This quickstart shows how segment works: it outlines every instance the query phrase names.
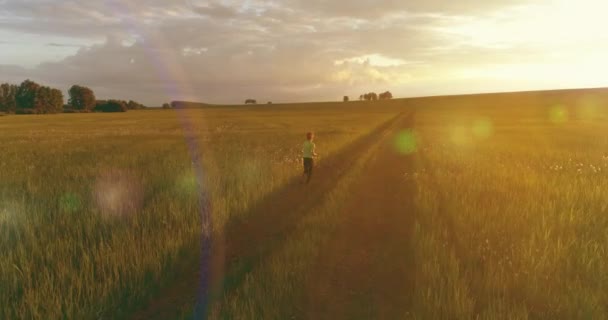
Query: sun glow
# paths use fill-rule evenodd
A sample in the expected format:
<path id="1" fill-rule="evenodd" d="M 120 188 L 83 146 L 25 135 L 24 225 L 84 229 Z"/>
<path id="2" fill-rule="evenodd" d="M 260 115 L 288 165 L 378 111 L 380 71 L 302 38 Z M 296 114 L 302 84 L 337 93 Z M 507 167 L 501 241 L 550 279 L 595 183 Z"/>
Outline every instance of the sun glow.
<path id="1" fill-rule="evenodd" d="M 521 6 L 486 16 L 478 17 L 461 17 L 439 29 L 445 34 L 452 37 L 461 48 L 477 48 L 488 52 L 484 64 L 473 66 L 463 66 L 457 73 L 458 78 L 475 79 L 515 79 L 531 83 L 541 83 L 546 80 L 549 86 L 576 86 L 587 87 L 608 85 L 608 34 L 602 31 L 608 29 L 608 19 L 605 19 L 605 12 L 608 12 L 608 2 L 599 0 L 568 1 L 562 0 Z"/>

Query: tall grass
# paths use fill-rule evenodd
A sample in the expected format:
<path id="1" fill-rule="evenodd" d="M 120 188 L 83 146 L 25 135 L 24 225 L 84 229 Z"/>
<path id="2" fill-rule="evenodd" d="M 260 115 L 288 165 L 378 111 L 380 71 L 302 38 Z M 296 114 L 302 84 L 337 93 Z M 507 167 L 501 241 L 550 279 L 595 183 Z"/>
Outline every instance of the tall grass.
<path id="1" fill-rule="evenodd" d="M 367 163 L 371 160 L 380 145 L 377 141 L 373 141 L 356 155 L 357 159 L 339 180 L 329 193 L 320 198 L 318 204 L 306 210 L 306 214 L 280 248 L 272 254 L 255 268 L 233 292 L 229 292 L 211 305 L 210 319 L 293 319 L 300 318 L 305 311 L 301 305 L 307 284 L 314 275 L 309 272 L 318 255 L 332 235 L 338 224 L 346 218 L 340 211 L 350 198 L 350 187 L 363 174 Z M 382 142 L 391 131 L 391 126 L 373 136 Z M 182 315 L 182 319 L 190 319 L 191 314 L 186 312 Z"/>
<path id="2" fill-rule="evenodd" d="M 317 105 L 315 113 L 308 108 L 237 108 L 175 111 L 140 111 L 117 115 L 105 114 L 77 114 L 49 116 L 3 117 L 0 123 L 0 272 L 0 319 L 76 319 L 107 318 L 136 306 L 169 281 L 165 276 L 178 260 L 189 254 L 186 250 L 201 233 L 198 192 L 207 189 L 212 200 L 214 229 L 220 230 L 227 221 L 247 212 L 249 206 L 300 172 L 299 155 L 303 132 L 316 130 L 322 154 L 332 154 L 393 114 L 387 111 Z M 199 182 L 194 173 L 194 164 L 203 162 L 205 178 Z M 183 131 L 196 138 L 194 147 L 189 147 Z M 186 119 L 193 127 L 185 129 L 179 119 Z"/>
<path id="3" fill-rule="evenodd" d="M 482 105 L 456 108 L 445 105 L 418 110 L 417 129 L 421 140 L 417 166 L 413 169 L 419 190 L 416 200 L 418 211 L 413 241 L 416 250 L 416 292 L 413 305 L 416 319 L 603 319 L 608 317 L 608 214 L 608 149 L 606 100 L 596 100 L 592 113 L 577 99 L 562 99 L 557 110 L 551 99 L 518 100 L 522 104 L 512 104 L 508 109 Z"/>

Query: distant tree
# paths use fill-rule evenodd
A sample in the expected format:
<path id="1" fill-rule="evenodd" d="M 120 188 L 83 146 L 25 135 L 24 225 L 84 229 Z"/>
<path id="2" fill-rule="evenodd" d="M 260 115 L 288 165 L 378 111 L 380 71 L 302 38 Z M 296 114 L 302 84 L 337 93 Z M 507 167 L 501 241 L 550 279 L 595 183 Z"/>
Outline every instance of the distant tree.
<path id="1" fill-rule="evenodd" d="M 73 85 L 69 90 L 69 98 L 68 103 L 72 109 L 84 112 L 92 111 L 96 106 L 96 99 L 94 93 L 90 88 L 82 86 L 77 85 Z"/>
<path id="2" fill-rule="evenodd" d="M 170 104 L 172 108 L 178 108 L 180 105 L 180 103 L 176 101 L 172 101 Z"/>
<path id="3" fill-rule="evenodd" d="M 64 102 L 62 93 L 60 90 L 40 85 L 30 80 L 26 80 L 14 89 L 15 93 L 14 104 L 14 111 L 19 114 L 38 114 L 57 113 L 62 111 Z M 8 108 L 13 108 L 12 101 Z M 12 91 L 9 86 L 9 91 Z M 10 96 L 12 93 L 8 92 Z"/>
<path id="4" fill-rule="evenodd" d="M 53 88 L 50 93 L 51 99 L 49 103 L 49 105 L 55 113 L 58 113 L 63 111 L 64 101 L 64 96 L 61 90 Z"/>
<path id="5" fill-rule="evenodd" d="M 360 96 L 360 99 L 367 101 L 374 101 L 378 100 L 378 95 L 376 93 L 372 92 L 368 93 L 367 93 Z"/>
<path id="6" fill-rule="evenodd" d="M 254 99 L 246 99 L 245 104 L 257 104 L 257 101 Z"/>
<path id="7" fill-rule="evenodd" d="M 385 91 L 387 92 L 382 93 L 379 95 L 379 99 L 382 100 L 392 99 L 393 97 L 392 93 L 389 91 Z"/>
<path id="8" fill-rule="evenodd" d="M 100 112 L 126 112 L 128 109 L 126 104 L 124 101 L 116 100 L 100 100 L 96 102 L 96 106 L 93 111 Z"/>
<path id="9" fill-rule="evenodd" d="M 360 95 L 359 98 L 360 101 L 363 101 L 364 99 L 364 95 Z"/>
<path id="10" fill-rule="evenodd" d="M 349 97 L 348 96 L 344 96 L 343 98 L 343 102 L 349 102 Z"/>
<path id="11" fill-rule="evenodd" d="M 272 102 L 270 101 L 266 104 L 272 104 Z"/>
<path id="12" fill-rule="evenodd" d="M 36 113 L 35 110 L 37 97 L 40 85 L 28 79 L 21 83 L 17 89 L 16 96 L 16 113 Z"/>
<path id="13" fill-rule="evenodd" d="M 144 105 L 139 103 L 132 100 L 129 100 L 128 103 L 126 103 L 128 109 L 131 110 L 135 110 L 147 108 Z"/>
<path id="14" fill-rule="evenodd" d="M 96 104 L 93 110 L 93 111 L 98 112 L 102 112 L 102 108 L 106 105 L 108 101 L 106 100 L 96 100 Z"/>
<path id="15" fill-rule="evenodd" d="M 44 86 L 43 86 L 38 89 L 35 101 L 34 108 L 34 113 L 42 114 L 57 113 L 62 112 L 63 108 L 64 101 L 62 92 L 60 90 Z"/>
<path id="16" fill-rule="evenodd" d="M 164 103 L 162 106 L 163 109 L 170 109 L 173 107 L 168 103 Z"/>
<path id="17" fill-rule="evenodd" d="M 0 85 L 0 112 L 13 113 L 16 111 L 16 94 L 19 86 L 12 84 L 4 83 Z"/>

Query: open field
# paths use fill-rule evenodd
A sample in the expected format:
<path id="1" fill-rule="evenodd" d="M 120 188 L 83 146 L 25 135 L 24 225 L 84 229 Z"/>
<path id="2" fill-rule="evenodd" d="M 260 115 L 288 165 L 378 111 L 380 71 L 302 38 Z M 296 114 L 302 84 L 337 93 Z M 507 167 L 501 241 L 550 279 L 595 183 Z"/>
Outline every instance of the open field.
<path id="1" fill-rule="evenodd" d="M 213 238 L 211 299 L 207 311 L 211 319 L 607 319 L 608 313 L 608 90 L 600 89 L 393 100 L 374 103 L 312 104 L 128 112 L 120 115 L 86 114 L 0 118 L 0 318 L 83 318 L 185 319 L 202 315 L 196 312 L 201 227 L 199 193 L 204 189 L 211 197 Z M 304 131 L 315 130 L 321 160 L 309 187 L 292 180 L 300 173 L 299 151 Z M 198 163 L 204 168 L 202 182 L 195 173 Z"/>
<path id="2" fill-rule="evenodd" d="M 444 104 L 417 114 L 416 127 L 420 137 L 420 147 L 415 166 L 406 178 L 415 180 L 417 186 L 416 201 L 417 220 L 413 237 L 416 265 L 415 277 L 416 281 L 412 312 L 420 318 L 541 319 L 603 319 L 608 317 L 608 236 L 608 90 L 514 95 L 475 104 L 462 99 L 452 108 Z"/>
<path id="3" fill-rule="evenodd" d="M 213 206 L 213 226 L 217 233 L 231 219 L 247 214 L 249 208 L 260 198 L 287 183 L 290 178 L 300 174 L 299 151 L 305 131 L 313 129 L 323 141 L 323 157 L 328 157 L 395 114 L 389 111 L 319 105 L 315 108 L 236 108 L 176 111 L 153 110 L 115 114 L 75 114 L 48 116 L 7 116 L 0 121 L 0 241 L 0 318 L 81 319 L 96 317 L 111 318 L 144 300 L 171 280 L 170 271 L 177 261 L 194 254 L 192 248 L 200 238 L 199 191 L 204 187 L 210 194 Z M 205 176 L 201 186 L 195 174 L 196 164 L 203 162 Z"/>

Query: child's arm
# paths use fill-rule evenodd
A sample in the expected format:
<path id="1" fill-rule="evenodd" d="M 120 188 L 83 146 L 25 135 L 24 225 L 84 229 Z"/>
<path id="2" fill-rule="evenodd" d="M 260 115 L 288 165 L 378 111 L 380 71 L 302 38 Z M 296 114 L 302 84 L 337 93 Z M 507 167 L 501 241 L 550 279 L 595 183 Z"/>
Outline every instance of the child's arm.
<path id="1" fill-rule="evenodd" d="M 316 153 L 316 145 L 313 144 L 313 154 L 315 157 L 319 155 Z"/>

